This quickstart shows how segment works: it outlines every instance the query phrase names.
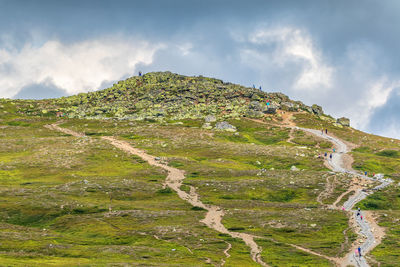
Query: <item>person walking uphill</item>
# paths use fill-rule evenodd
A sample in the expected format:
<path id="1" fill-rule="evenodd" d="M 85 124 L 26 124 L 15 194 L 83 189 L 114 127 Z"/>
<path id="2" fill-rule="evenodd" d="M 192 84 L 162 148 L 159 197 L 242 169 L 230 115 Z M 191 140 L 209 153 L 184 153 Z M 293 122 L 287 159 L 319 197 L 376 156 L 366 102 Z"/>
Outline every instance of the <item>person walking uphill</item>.
<path id="1" fill-rule="evenodd" d="M 326 135 L 328 132 L 328 130 L 326 128 L 325 131 Z"/>
<path id="2" fill-rule="evenodd" d="M 358 251 L 359 257 L 363 256 L 361 254 L 361 247 L 358 247 Z"/>

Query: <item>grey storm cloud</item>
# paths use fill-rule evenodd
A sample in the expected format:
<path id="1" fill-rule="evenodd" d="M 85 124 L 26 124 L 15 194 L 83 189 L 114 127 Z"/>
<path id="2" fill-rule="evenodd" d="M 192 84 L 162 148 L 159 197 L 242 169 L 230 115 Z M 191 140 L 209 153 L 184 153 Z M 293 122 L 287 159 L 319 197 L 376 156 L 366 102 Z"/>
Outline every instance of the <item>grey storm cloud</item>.
<path id="1" fill-rule="evenodd" d="M 28 86 L 22 88 L 14 98 L 19 99 L 37 99 L 56 98 L 64 96 L 67 96 L 67 92 L 59 88 L 50 82 L 44 82 L 46 83 L 36 84 L 32 84 Z"/>
<path id="2" fill-rule="evenodd" d="M 34 96 L 38 98 L 56 95 L 58 89 L 67 94 L 103 88 L 140 70 L 147 72 L 151 71 L 168 70 L 188 75 L 204 75 L 250 86 L 254 84 L 268 91 L 280 91 L 307 104 L 319 103 L 329 113 L 335 116 L 346 116 L 351 118 L 353 126 L 363 130 L 379 133 L 376 123 L 397 97 L 396 91 L 399 86 L 400 55 L 397 51 L 400 46 L 400 15 L 400 1 L 353 0 L 343 1 L 318 0 L 252 1 L 205 0 L 137 1 L 120 0 L 116 1 L 80 1 L 76 0 L 64 1 L 22 1 L 0 0 L 0 97 Z M 53 82 L 51 86 L 55 91 L 42 86 L 49 78 Z M 396 126 L 394 122 L 399 115 L 393 115 L 391 120 L 381 120 Z"/>

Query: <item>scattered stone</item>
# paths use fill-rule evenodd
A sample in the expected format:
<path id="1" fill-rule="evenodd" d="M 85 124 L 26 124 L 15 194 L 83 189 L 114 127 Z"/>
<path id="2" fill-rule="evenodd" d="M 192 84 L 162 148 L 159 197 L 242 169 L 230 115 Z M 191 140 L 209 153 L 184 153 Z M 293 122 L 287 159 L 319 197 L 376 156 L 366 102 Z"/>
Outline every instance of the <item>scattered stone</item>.
<path id="1" fill-rule="evenodd" d="M 206 123 L 215 122 L 216 121 L 216 117 L 213 115 L 209 115 L 204 118 L 204 119 Z"/>
<path id="2" fill-rule="evenodd" d="M 290 170 L 293 171 L 298 171 L 301 169 L 299 169 L 295 166 L 291 166 Z"/>
<path id="3" fill-rule="evenodd" d="M 316 228 L 316 224 L 310 224 L 310 226 L 314 228 L 315 226 Z"/>
<path id="4" fill-rule="evenodd" d="M 218 122 L 215 126 L 216 131 L 217 130 L 221 130 L 233 132 L 236 132 L 236 127 L 232 125 L 225 121 L 221 122 Z"/>

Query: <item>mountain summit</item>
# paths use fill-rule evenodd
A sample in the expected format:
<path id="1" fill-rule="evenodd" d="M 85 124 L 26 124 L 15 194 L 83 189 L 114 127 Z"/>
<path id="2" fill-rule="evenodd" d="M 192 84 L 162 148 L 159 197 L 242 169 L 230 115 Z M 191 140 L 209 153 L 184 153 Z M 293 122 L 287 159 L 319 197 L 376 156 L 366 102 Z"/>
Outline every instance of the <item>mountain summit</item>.
<path id="1" fill-rule="evenodd" d="M 209 115 L 224 119 L 244 117 L 255 118 L 260 118 L 267 114 L 275 114 L 277 109 L 295 112 L 303 111 L 321 116 L 325 115 L 319 105 L 308 106 L 299 101 L 294 101 L 282 93 L 268 93 L 261 90 L 230 83 L 217 79 L 200 76 L 196 77 L 185 76 L 168 72 L 153 72 L 138 76 L 135 76 L 119 82 L 107 89 L 65 97 L 35 102 L 39 104 L 34 114 L 46 114 L 51 115 L 62 114 L 71 118 L 83 118 L 96 119 L 115 118 L 125 120 L 161 120 L 168 119 L 172 120 L 204 118 Z M 342 124 L 348 126 L 349 121 L 341 120 Z M 324 116 L 334 122 L 332 118 Z"/>

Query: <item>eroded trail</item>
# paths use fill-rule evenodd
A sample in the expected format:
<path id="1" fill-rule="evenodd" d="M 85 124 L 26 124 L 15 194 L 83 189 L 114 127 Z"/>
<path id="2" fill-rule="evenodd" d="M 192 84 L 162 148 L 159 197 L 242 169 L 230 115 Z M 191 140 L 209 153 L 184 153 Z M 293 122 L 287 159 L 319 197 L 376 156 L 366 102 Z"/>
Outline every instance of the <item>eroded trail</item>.
<path id="1" fill-rule="evenodd" d="M 337 262 L 342 266 L 354 265 L 359 266 L 369 266 L 364 256 L 360 257 L 354 251 L 359 245 L 362 255 L 365 255 L 381 242 L 384 234 L 383 229 L 378 226 L 370 212 L 366 212 L 362 211 L 361 214 L 357 215 L 357 211 L 353 209 L 356 204 L 373 192 L 368 192 L 361 186 L 356 187 L 352 186 L 348 191 L 341 195 L 333 205 L 333 207 L 337 209 L 336 205 L 345 194 L 351 191 L 356 191 L 343 205 L 343 208 L 347 211 L 352 213 L 350 220 L 357 230 L 359 236 L 362 241 L 358 241 L 362 244 L 353 244 L 351 251 L 342 259 Z M 333 171 L 347 173 L 369 181 L 376 181 L 380 182 L 380 185 L 376 186 L 373 190 L 381 189 L 389 185 L 393 181 L 389 179 L 379 178 L 371 178 L 358 173 L 345 165 L 344 161 L 344 157 L 348 151 L 348 147 L 344 142 L 337 138 L 321 133 L 322 131 L 303 128 L 298 128 L 304 131 L 309 132 L 317 136 L 328 140 L 336 146 L 336 152 L 332 154 L 332 159 L 327 162 Z"/>
<path id="2" fill-rule="evenodd" d="M 164 185 L 169 187 L 177 193 L 180 198 L 188 202 L 193 206 L 201 207 L 207 211 L 205 218 L 200 221 L 210 228 L 222 233 L 227 234 L 234 238 L 242 239 L 250 249 L 251 258 L 256 262 L 263 266 L 269 266 L 261 259 L 261 249 L 254 240 L 255 237 L 249 234 L 230 231 L 222 224 L 222 219 L 224 212 L 220 207 L 213 205 L 205 205 L 199 198 L 199 196 L 196 192 L 194 187 L 190 186 L 190 192 L 188 193 L 180 189 L 180 188 L 185 177 L 184 171 L 169 166 L 158 161 L 154 156 L 150 155 L 143 151 L 133 147 L 127 142 L 119 140 L 113 137 L 106 136 L 101 138 L 106 140 L 117 148 L 130 154 L 136 155 L 140 157 L 151 165 L 156 166 L 165 170 L 168 172 Z M 82 137 L 85 135 L 71 130 L 60 127 L 56 124 L 46 126 L 47 128 L 58 131 L 78 137 Z M 224 253 L 228 259 L 229 255 L 228 252 L 231 247 L 230 243 Z M 223 259 L 221 266 L 226 262 Z"/>

